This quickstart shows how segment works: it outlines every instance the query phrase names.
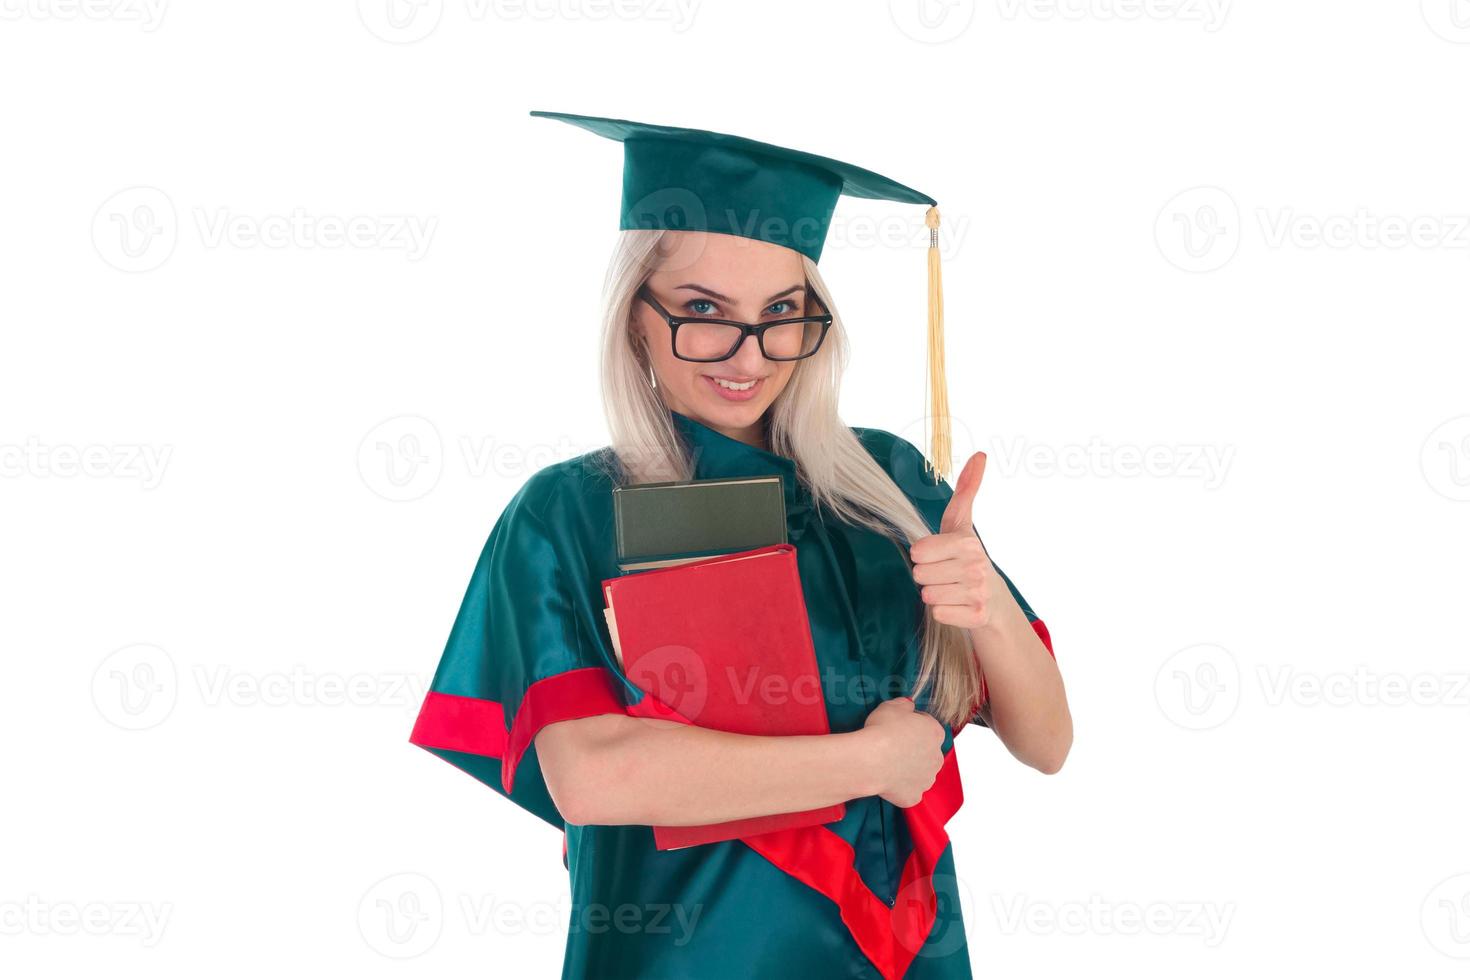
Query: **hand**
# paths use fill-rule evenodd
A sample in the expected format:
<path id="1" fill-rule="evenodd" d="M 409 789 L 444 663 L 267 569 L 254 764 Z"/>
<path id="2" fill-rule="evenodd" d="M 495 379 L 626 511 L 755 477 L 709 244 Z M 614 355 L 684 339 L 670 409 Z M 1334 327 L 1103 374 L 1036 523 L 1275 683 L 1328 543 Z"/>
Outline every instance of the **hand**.
<path id="1" fill-rule="evenodd" d="M 986 462 L 986 454 L 977 451 L 968 461 L 957 478 L 953 494 L 942 516 L 939 533 L 918 539 L 909 550 L 914 580 L 921 586 L 920 599 L 933 607 L 934 618 L 939 622 L 972 629 L 982 628 L 990 624 L 995 584 L 999 578 L 975 532 L 972 520 L 973 501 L 980 486 Z"/>
<path id="2" fill-rule="evenodd" d="M 933 783 L 943 763 L 941 748 L 946 733 L 943 725 L 927 712 L 917 711 L 911 698 L 899 697 L 883 702 L 868 715 L 862 730 L 870 740 L 870 755 L 876 766 L 877 795 L 899 807 L 909 807 L 918 803 L 923 794 Z"/>

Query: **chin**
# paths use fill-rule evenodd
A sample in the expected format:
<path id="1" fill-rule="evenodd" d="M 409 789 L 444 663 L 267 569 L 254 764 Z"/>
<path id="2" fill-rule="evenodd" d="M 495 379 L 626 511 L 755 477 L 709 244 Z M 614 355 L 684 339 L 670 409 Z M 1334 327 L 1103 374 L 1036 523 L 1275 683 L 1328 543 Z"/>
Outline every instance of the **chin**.
<path id="1" fill-rule="evenodd" d="M 760 378 L 751 396 L 744 400 L 736 400 L 723 396 L 706 376 L 700 375 L 694 381 L 696 402 L 712 415 L 734 425 L 743 425 L 752 423 L 762 416 L 773 400 L 773 395 L 765 390 L 775 379 L 770 376 Z"/>
<path id="2" fill-rule="evenodd" d="M 717 399 L 712 403 L 707 399 L 701 403 L 707 415 L 733 427 L 745 426 L 753 423 L 762 417 L 769 406 L 763 401 L 738 404 L 723 403 Z"/>

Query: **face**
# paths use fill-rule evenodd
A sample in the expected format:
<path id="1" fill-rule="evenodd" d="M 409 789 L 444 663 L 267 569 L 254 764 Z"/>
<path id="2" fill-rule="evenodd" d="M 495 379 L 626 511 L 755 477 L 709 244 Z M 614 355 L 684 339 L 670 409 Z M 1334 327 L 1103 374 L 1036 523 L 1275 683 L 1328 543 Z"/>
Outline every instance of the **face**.
<path id="1" fill-rule="evenodd" d="M 756 323 L 820 312 L 815 301 L 807 297 L 801 254 L 780 245 L 732 235 L 698 232 L 667 232 L 661 241 L 662 253 L 646 284 L 656 300 L 673 316 L 711 317 Z M 674 356 L 668 324 L 647 302 L 634 301 L 634 330 L 644 338 L 663 399 L 669 408 L 734 437 L 756 442 L 762 417 L 789 380 L 799 362 L 766 360 L 754 336 L 746 337 L 731 359 L 713 362 L 690 362 Z M 720 385 L 719 379 L 741 386 L 754 382 L 747 390 L 731 390 Z"/>

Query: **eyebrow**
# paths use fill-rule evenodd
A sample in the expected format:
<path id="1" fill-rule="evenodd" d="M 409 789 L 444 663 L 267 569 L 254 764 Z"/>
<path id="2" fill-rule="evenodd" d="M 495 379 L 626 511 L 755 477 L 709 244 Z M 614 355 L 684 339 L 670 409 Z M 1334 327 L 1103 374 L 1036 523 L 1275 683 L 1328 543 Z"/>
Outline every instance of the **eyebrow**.
<path id="1" fill-rule="evenodd" d="M 677 289 L 691 289 L 702 293 L 715 300 L 729 304 L 735 303 L 730 298 L 701 285 L 691 283 L 673 287 Z M 764 303 L 768 304 L 796 292 L 806 293 L 806 288 L 799 284 L 788 288 L 768 298 Z"/>

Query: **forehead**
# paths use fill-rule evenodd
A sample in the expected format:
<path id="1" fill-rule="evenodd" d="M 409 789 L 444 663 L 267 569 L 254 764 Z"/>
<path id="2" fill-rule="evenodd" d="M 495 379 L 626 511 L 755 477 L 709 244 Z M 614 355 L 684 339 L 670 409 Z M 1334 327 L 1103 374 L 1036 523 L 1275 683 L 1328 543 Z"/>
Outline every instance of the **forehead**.
<path id="1" fill-rule="evenodd" d="M 657 285 L 671 285 L 677 282 L 695 282 L 734 295 L 743 289 L 758 291 L 773 286 L 781 288 L 799 284 L 804 280 L 803 256 L 795 250 L 768 242 L 727 234 L 690 231 L 670 231 L 665 233 L 655 267 L 648 279 Z"/>

